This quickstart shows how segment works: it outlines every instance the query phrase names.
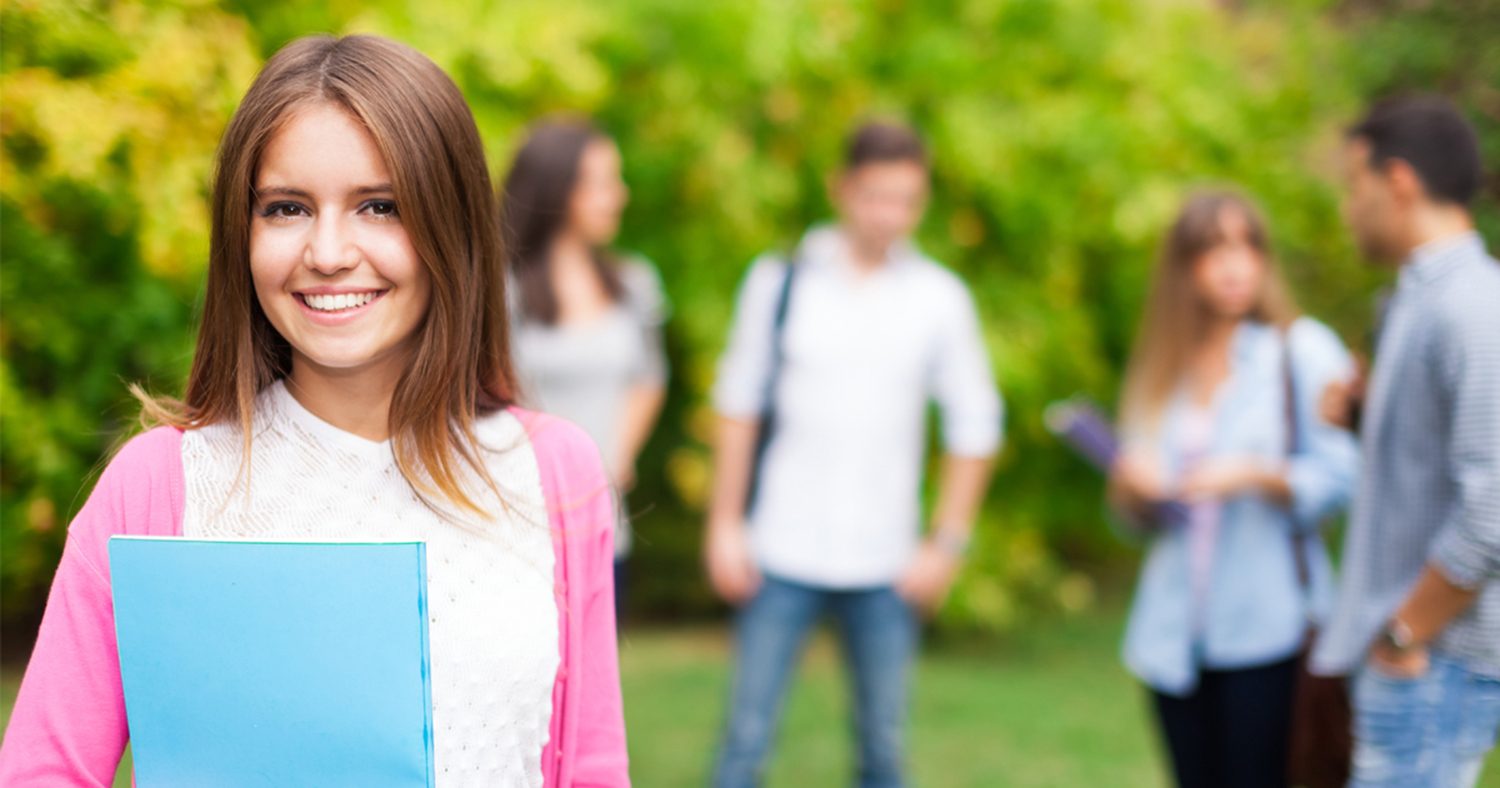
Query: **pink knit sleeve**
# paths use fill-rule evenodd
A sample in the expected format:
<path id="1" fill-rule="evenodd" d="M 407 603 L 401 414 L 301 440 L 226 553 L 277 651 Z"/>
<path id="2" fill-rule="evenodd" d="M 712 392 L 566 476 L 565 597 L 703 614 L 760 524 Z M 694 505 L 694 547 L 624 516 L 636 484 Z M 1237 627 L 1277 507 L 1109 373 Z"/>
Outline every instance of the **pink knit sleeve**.
<path id="1" fill-rule="evenodd" d="M 580 428 L 554 417 L 518 412 L 528 428 L 541 472 L 557 554 L 557 576 L 561 662 L 554 689 L 551 738 L 543 754 L 544 781 L 548 788 L 629 787 L 628 760 L 619 676 L 613 591 L 613 537 L 616 511 L 597 448 Z"/>
<path id="2" fill-rule="evenodd" d="M 160 427 L 133 439 L 109 463 L 82 509 L 70 525 L 64 553 L 53 580 L 44 616 L 0 752 L 0 786 L 52 785 L 111 786 L 128 736 L 116 645 L 107 550 L 108 538 L 114 534 L 173 535 L 180 533 L 183 492 L 179 431 Z"/>

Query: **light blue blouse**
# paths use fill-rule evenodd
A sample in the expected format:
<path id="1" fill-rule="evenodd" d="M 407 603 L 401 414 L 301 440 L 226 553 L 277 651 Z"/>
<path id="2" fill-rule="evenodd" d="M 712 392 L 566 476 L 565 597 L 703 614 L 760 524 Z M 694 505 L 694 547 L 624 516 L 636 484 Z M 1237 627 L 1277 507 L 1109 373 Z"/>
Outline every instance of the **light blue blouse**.
<path id="1" fill-rule="evenodd" d="M 1292 547 L 1292 529 L 1311 530 L 1346 506 L 1356 481 L 1358 454 L 1354 436 L 1320 420 L 1317 401 L 1326 385 L 1351 374 L 1352 359 L 1335 334 L 1322 324 L 1305 317 L 1296 321 L 1285 335 L 1264 323 L 1243 322 L 1232 340 L 1230 374 L 1216 396 L 1209 458 L 1251 458 L 1286 467 L 1293 498 L 1289 510 L 1254 493 L 1223 501 L 1205 600 L 1194 599 L 1187 534 L 1180 527 L 1157 531 L 1150 539 L 1125 634 L 1124 660 L 1129 670 L 1154 689 L 1173 695 L 1187 695 L 1196 687 L 1199 668 L 1223 670 L 1253 667 L 1289 658 L 1300 648 L 1309 618 L 1321 621 L 1330 609 L 1333 590 L 1332 568 L 1321 539 L 1305 540 L 1312 592 L 1305 594 L 1299 585 Z M 1155 436 L 1131 441 L 1138 448 L 1157 453 L 1170 478 L 1184 471 L 1182 430 L 1189 403 L 1181 394 L 1167 405 Z M 1300 450 L 1288 460 L 1283 358 L 1290 345 Z M 1201 625 L 1194 624 L 1198 604 L 1205 605 Z"/>

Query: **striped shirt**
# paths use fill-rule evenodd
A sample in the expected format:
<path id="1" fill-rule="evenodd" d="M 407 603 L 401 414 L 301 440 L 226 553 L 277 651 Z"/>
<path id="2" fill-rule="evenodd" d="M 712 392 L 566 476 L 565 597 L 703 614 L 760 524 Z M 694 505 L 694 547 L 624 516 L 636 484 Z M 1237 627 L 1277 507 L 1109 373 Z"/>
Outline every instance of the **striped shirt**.
<path id="1" fill-rule="evenodd" d="M 1450 581 L 1478 592 L 1477 601 L 1445 629 L 1432 645 L 1435 650 L 1464 661 L 1476 672 L 1500 676 L 1500 263 L 1488 255 L 1478 234 L 1471 232 L 1430 243 L 1416 250 L 1404 266 L 1380 336 L 1363 424 L 1361 485 L 1351 513 L 1337 610 L 1314 654 L 1315 671 L 1345 675 L 1361 665 L 1370 643 L 1410 592 L 1426 564 L 1435 565 Z"/>

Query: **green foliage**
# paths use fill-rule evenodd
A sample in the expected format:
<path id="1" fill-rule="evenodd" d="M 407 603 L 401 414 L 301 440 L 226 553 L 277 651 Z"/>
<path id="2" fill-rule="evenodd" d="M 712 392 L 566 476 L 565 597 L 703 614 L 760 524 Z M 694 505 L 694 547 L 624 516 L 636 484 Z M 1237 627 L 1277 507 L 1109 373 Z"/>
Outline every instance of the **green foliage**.
<path id="1" fill-rule="evenodd" d="M 134 8 L 72 3 L 10 3 L 0 13 L 3 34 L 4 126 L 0 164 L 0 258 L 3 262 L 0 380 L 0 519 L 0 589 L 7 623 L 36 614 L 64 540 L 66 523 L 76 510 L 104 452 L 136 422 L 125 389 L 125 381 L 156 381 L 177 389 L 190 356 L 192 309 L 207 251 L 206 185 L 211 156 L 219 131 L 257 65 L 249 48 L 232 42 L 245 37 L 243 23 L 221 12 L 188 4 Z"/>
<path id="2" fill-rule="evenodd" d="M 6 621 L 34 612 L 91 469 L 132 421 L 124 381 L 145 380 L 173 392 L 185 376 L 207 241 L 206 192 L 214 143 L 260 61 L 291 37 L 312 32 L 382 32 L 419 47 L 451 73 L 470 100 L 498 177 L 530 120 L 553 111 L 590 114 L 619 139 L 634 197 L 621 244 L 657 261 L 675 307 L 669 338 L 676 374 L 666 417 L 641 466 L 631 604 L 638 614 L 685 615 L 714 610 L 698 571 L 698 528 L 708 480 L 709 389 L 740 276 L 757 252 L 789 246 L 808 223 L 827 217 L 823 186 L 850 126 L 873 113 L 905 117 L 927 132 L 934 152 L 935 199 L 920 242 L 971 282 L 1009 410 L 1009 441 L 969 567 L 944 620 L 958 627 L 1006 629 L 1039 612 L 1085 608 L 1093 595 L 1090 571 L 1121 556 L 1103 524 L 1099 482 L 1045 434 L 1039 414 L 1049 400 L 1079 392 L 1112 402 L 1160 232 L 1187 188 L 1206 182 L 1236 182 L 1266 204 L 1282 259 L 1307 308 L 1359 342 L 1376 278 L 1355 260 L 1339 221 L 1334 183 L 1339 132 L 1370 94 L 1398 86 L 1453 87 L 1481 117 L 1491 160 L 1500 160 L 1493 87 L 1471 75 L 1500 73 L 1474 19 L 1484 2 L 1440 4 L 1398 16 L 1316 2 L 1253 5 L 1232 14 L 1213 3 L 1112 0 L 837 1 L 722 0 L 707 6 L 664 0 L 603 4 L 574 0 L 289 3 L 198 0 L 143 4 L 13 1 L 0 10 L 5 102 L 0 147 L 0 302 L 3 572 Z M 1452 37 L 1468 41 L 1471 55 L 1455 63 L 1440 56 Z"/>
<path id="3" fill-rule="evenodd" d="M 1348 71 L 1368 96 L 1386 96 L 1412 92 L 1438 90 L 1454 99 L 1478 129 L 1488 179 L 1476 216 L 1482 233 L 1489 239 L 1500 237 L 1500 144 L 1500 47 L 1495 46 L 1495 31 L 1500 29 L 1500 4 L 1490 0 L 1449 0 L 1439 3 L 1414 3 L 1397 0 L 1363 0 L 1347 2 L 1341 10 L 1343 22 L 1360 30 L 1359 46 L 1350 48 Z"/>

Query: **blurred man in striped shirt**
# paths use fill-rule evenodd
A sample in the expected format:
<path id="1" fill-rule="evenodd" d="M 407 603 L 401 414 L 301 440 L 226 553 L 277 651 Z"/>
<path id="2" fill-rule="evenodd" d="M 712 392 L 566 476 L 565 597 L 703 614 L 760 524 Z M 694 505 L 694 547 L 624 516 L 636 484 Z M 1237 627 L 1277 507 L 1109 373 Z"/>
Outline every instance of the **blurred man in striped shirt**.
<path id="1" fill-rule="evenodd" d="M 1347 143 L 1346 216 L 1363 251 L 1373 261 L 1399 264 L 1398 284 L 1383 323 L 1363 409 L 1361 486 L 1352 509 L 1338 607 L 1314 655 L 1315 671 L 1352 676 L 1355 746 L 1352 786 L 1473 786 L 1500 727 L 1500 267 L 1476 232 L 1469 208 L 1483 181 L 1475 131 L 1449 102 L 1429 96 L 1383 102 L 1351 130 Z"/>

